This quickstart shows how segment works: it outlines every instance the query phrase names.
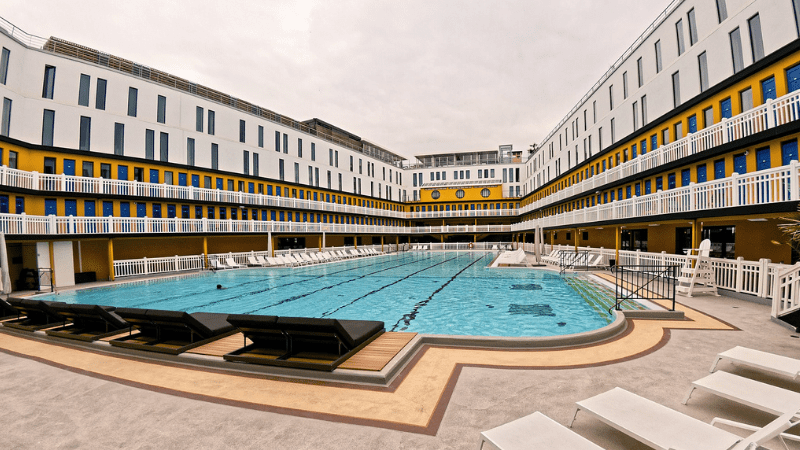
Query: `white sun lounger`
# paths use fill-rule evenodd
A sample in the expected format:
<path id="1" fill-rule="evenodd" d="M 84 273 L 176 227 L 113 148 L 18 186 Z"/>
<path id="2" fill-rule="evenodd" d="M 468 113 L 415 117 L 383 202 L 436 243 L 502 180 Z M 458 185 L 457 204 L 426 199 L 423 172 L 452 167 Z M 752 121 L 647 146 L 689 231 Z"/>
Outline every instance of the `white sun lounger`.
<path id="1" fill-rule="evenodd" d="M 223 263 L 215 259 L 209 259 L 209 264 L 211 269 L 214 270 L 221 270 L 228 269 L 230 268 Z"/>
<path id="2" fill-rule="evenodd" d="M 256 257 L 252 256 L 249 256 L 247 257 L 248 265 L 253 266 L 262 266 L 262 264 L 257 261 Z"/>
<path id="3" fill-rule="evenodd" d="M 800 410 L 800 393 L 795 392 L 723 371 L 718 371 L 692 383 L 692 387 L 682 404 L 686 404 L 695 390 L 707 392 L 751 407 L 770 414 L 779 415 Z"/>
<path id="4" fill-rule="evenodd" d="M 270 266 L 271 265 L 273 266 L 278 265 L 284 265 L 284 263 L 277 258 L 273 257 L 267 257 L 266 259 Z"/>
<path id="5" fill-rule="evenodd" d="M 245 265 L 241 265 L 237 263 L 232 259 L 234 258 L 226 258 L 226 263 L 229 267 L 234 268 L 241 268 L 246 267 Z"/>
<path id="6" fill-rule="evenodd" d="M 529 415 L 481 433 L 478 450 L 483 450 L 485 441 L 501 450 L 532 450 L 536 449 L 559 450 L 603 450 L 602 448 L 556 422 L 539 411 Z"/>
<path id="7" fill-rule="evenodd" d="M 271 265 L 271 263 L 264 259 L 264 257 L 260 255 L 257 255 L 256 258 L 257 262 L 261 265 L 263 266 L 267 266 Z"/>
<path id="8" fill-rule="evenodd" d="M 639 441 L 653 448 L 663 450 L 691 450 L 742 450 L 751 448 L 751 444 L 761 444 L 777 436 L 782 432 L 795 425 L 800 419 L 795 413 L 787 413 L 745 438 L 733 434 L 617 387 L 609 391 L 576 403 L 575 415 L 569 424 L 571 428 L 578 411 L 582 410 L 610 426 Z"/>
<path id="9" fill-rule="evenodd" d="M 307 254 L 304 253 L 299 255 L 303 260 L 306 264 L 313 264 L 317 262 L 313 259 Z"/>
<path id="10" fill-rule="evenodd" d="M 758 369 L 764 371 L 786 376 L 796 380 L 800 377 L 800 360 L 744 347 L 738 346 L 717 355 L 711 367 L 710 372 L 714 372 L 718 364 L 721 360 L 728 360 L 733 363 Z"/>

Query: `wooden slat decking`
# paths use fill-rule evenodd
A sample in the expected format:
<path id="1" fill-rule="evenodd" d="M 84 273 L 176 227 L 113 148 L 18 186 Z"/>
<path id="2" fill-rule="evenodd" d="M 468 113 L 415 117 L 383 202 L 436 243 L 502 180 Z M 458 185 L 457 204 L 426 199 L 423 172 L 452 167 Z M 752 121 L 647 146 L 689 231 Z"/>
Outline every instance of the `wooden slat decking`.
<path id="1" fill-rule="evenodd" d="M 221 357 L 226 354 L 241 348 L 252 343 L 249 339 L 245 340 L 242 333 L 235 333 L 235 334 L 222 338 L 207 344 L 187 351 L 187 353 L 192 353 L 210 356 L 216 356 Z"/>
<path id="2" fill-rule="evenodd" d="M 344 369 L 374 371 L 379 371 L 407 345 L 416 335 L 416 333 L 394 332 L 385 332 L 376 339 L 340 365 L 339 368 Z"/>

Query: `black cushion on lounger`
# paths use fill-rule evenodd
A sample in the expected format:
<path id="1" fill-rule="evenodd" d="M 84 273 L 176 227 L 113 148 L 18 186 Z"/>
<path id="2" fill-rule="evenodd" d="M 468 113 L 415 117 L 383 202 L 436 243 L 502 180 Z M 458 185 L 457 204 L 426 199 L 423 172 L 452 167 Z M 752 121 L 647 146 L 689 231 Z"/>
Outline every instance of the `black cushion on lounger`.
<path id="1" fill-rule="evenodd" d="M 277 329 L 277 316 L 256 315 L 236 314 L 230 314 L 227 319 L 228 322 L 240 329 L 251 329 L 255 330 L 264 329 Z"/>
<path id="2" fill-rule="evenodd" d="M 115 308 L 115 313 L 130 323 L 134 323 L 138 324 L 141 322 L 149 321 L 146 314 L 148 310 L 147 309 L 129 308 Z"/>
<path id="3" fill-rule="evenodd" d="M 279 317 L 277 320 L 278 327 L 287 331 L 310 332 L 337 332 L 336 323 L 336 319 L 309 318 L 297 317 Z"/>
<path id="4" fill-rule="evenodd" d="M 103 322 L 117 329 L 129 327 L 130 324 L 114 312 L 115 308 L 113 307 L 93 305 L 77 304 L 72 304 L 69 309 L 74 315 L 74 320 L 81 322 Z"/>
<path id="5" fill-rule="evenodd" d="M 157 327 L 164 331 L 183 331 L 188 328 L 204 338 L 208 338 L 233 330 L 234 326 L 227 322 L 228 314 L 204 313 L 195 313 L 191 314 L 180 311 L 154 310 L 147 310 L 146 317 Z"/>
<path id="6" fill-rule="evenodd" d="M 190 313 L 189 316 L 207 329 L 212 337 L 235 329 L 235 327 L 227 321 L 229 314 L 201 312 Z"/>
<path id="7" fill-rule="evenodd" d="M 19 314 L 18 310 L 5 300 L 0 298 L 0 317 L 15 315 Z"/>
<path id="8" fill-rule="evenodd" d="M 371 337 L 385 328 L 384 322 L 378 321 L 344 320 L 337 320 L 336 323 L 340 331 L 340 335 L 345 341 L 350 349 L 357 347 Z"/>
<path id="9" fill-rule="evenodd" d="M 62 302 L 54 302 L 30 299 L 9 299 L 9 303 L 19 310 L 29 318 L 35 321 L 40 321 L 44 322 L 49 321 L 63 321 L 63 317 L 58 314 L 52 306 L 54 305 L 57 307 L 66 304 Z"/>

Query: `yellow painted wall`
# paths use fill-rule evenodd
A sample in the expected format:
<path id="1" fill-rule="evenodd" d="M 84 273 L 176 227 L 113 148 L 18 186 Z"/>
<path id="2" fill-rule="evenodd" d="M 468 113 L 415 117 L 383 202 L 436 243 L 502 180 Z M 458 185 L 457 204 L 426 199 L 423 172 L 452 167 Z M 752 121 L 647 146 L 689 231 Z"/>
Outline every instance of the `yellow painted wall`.
<path id="1" fill-rule="evenodd" d="M 105 280 L 109 279 L 108 244 L 108 240 L 102 239 L 100 240 L 81 240 L 79 246 L 77 241 L 73 241 L 73 251 L 74 269 L 75 273 L 84 272 L 95 272 L 98 280 Z"/>

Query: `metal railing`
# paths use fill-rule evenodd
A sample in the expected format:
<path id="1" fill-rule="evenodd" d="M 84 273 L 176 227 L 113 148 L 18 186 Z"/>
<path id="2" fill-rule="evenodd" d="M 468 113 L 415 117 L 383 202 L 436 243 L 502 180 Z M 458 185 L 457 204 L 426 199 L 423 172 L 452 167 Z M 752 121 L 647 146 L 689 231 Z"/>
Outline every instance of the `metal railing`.
<path id="1" fill-rule="evenodd" d="M 645 300 L 650 301 L 665 300 L 671 302 L 670 311 L 675 311 L 676 278 L 679 265 L 647 265 L 616 265 L 614 269 L 615 279 L 615 304 L 610 310 L 621 310 L 621 304 L 626 301 L 636 301 Z"/>
<path id="2" fill-rule="evenodd" d="M 576 252 L 563 252 L 559 253 L 559 271 L 562 276 L 567 270 L 588 270 L 589 266 L 589 254 L 588 250 L 579 250 Z"/>

